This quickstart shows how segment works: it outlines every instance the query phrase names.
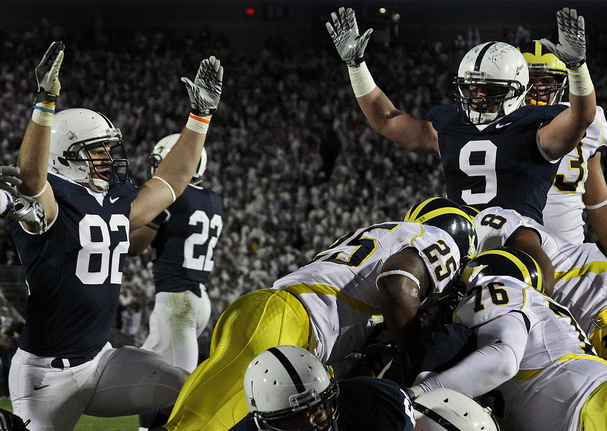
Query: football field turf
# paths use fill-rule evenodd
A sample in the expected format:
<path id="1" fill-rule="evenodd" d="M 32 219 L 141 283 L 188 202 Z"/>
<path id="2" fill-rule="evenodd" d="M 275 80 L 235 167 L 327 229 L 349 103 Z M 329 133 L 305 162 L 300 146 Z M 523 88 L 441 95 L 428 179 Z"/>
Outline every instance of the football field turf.
<path id="1" fill-rule="evenodd" d="M 81 418 L 74 431 L 97 431 L 101 430 L 108 431 L 137 431 L 138 427 L 138 416 L 133 416 L 110 418 L 100 418 L 88 416 L 86 415 Z M 10 400 L 4 399 L 0 401 L 0 407 L 12 411 Z"/>

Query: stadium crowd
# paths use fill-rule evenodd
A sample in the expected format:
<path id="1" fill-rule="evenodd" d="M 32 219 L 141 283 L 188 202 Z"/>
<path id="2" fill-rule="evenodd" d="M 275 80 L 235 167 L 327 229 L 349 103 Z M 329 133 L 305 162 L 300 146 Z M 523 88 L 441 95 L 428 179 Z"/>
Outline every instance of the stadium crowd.
<path id="1" fill-rule="evenodd" d="M 215 266 L 207 287 L 214 307 L 211 321 L 200 340 L 202 356 L 207 354 L 211 330 L 219 314 L 241 294 L 271 286 L 273 281 L 303 265 L 338 236 L 360 226 L 379 221 L 401 219 L 408 207 L 423 198 L 445 193 L 439 159 L 405 151 L 374 132 L 355 103 L 347 74 L 333 48 L 294 50 L 279 41 L 269 39 L 261 55 L 253 59 L 233 50 L 225 37 L 204 31 L 185 39 L 168 31 L 148 34 L 135 30 L 130 36 L 110 34 L 95 38 L 71 35 L 66 30 L 44 21 L 25 34 L 0 35 L 0 107 L 0 164 L 14 164 L 30 112 L 32 69 L 50 42 L 61 38 L 71 50 L 63 65 L 61 79 L 65 87 L 58 109 L 80 106 L 106 113 L 123 132 L 133 180 L 140 185 L 145 181 L 148 157 L 155 143 L 162 137 L 179 131 L 188 102 L 178 77 L 188 75 L 202 57 L 212 54 L 220 59 L 226 71 L 222 98 L 206 143 L 209 161 L 203 184 L 223 197 L 226 216 L 224 229 L 214 253 Z M 451 81 L 459 61 L 467 50 L 481 41 L 477 30 L 448 44 L 429 40 L 405 46 L 376 46 L 368 51 L 370 65 L 384 65 L 372 71 L 376 80 L 398 107 L 419 117 L 433 105 L 451 101 Z M 146 337 L 146 320 L 153 307 L 154 290 L 151 274 L 151 255 L 129 258 L 124 274 L 121 308 L 116 325 L 139 342 Z M 590 46 L 589 64 L 599 104 L 607 108 L 607 46 Z M 5 222 L 0 225 L 0 265 L 19 265 Z M 530 33 L 520 27 L 504 33 L 504 41 L 517 45 Z"/>

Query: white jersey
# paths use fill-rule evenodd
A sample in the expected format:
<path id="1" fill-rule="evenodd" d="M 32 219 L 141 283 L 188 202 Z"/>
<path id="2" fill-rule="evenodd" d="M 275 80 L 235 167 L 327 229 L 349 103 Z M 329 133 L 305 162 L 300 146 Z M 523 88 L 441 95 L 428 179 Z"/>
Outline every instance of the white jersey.
<path id="1" fill-rule="evenodd" d="M 584 242 L 584 222 L 582 215 L 585 206 L 582 199 L 585 189 L 584 185 L 588 177 L 588 160 L 603 146 L 607 145 L 607 123 L 603 109 L 597 106 L 595 119 L 586 131 L 586 135 L 581 141 L 576 148 L 562 158 L 555 178 L 547 196 L 548 198 L 543 213 L 544 225 L 553 231 L 557 232 L 571 243 L 580 244 Z"/>
<path id="2" fill-rule="evenodd" d="M 493 206 L 481 212 L 475 217 L 474 222 L 477 231 L 479 243 L 479 253 L 489 249 L 509 244 L 509 239 L 520 229 L 524 227 L 534 229 L 539 235 L 541 239 L 541 247 L 551 260 L 555 273 L 555 286 L 552 298 L 571 310 L 576 319 L 587 335 L 591 336 L 596 327 L 594 320 L 599 313 L 607 308 L 607 259 L 595 244 L 585 243 L 576 245 L 569 242 L 540 224 L 527 217 L 519 215 L 516 211 Z"/>
<path id="3" fill-rule="evenodd" d="M 318 254 L 312 262 L 275 282 L 273 288 L 286 290 L 298 296 L 307 309 L 313 328 L 313 338 L 310 348 L 322 362 L 329 365 L 364 346 L 375 324 L 383 320 L 380 309 L 380 296 L 375 282 L 386 259 L 405 248 L 415 248 L 427 267 L 434 293 L 441 293 L 459 269 L 460 256 L 458 248 L 450 235 L 438 228 L 411 222 L 386 222 L 357 230 L 339 239 L 328 249 Z"/>
<path id="4" fill-rule="evenodd" d="M 580 412 L 585 401 L 595 388 L 607 380 L 607 362 L 597 357 L 584 334 L 566 308 L 516 278 L 503 276 L 487 276 L 476 279 L 474 285 L 469 285 L 465 298 L 459 303 L 454 315 L 455 319 L 478 332 L 489 322 L 497 323 L 496 319 L 509 313 L 522 313 L 529 338 L 521 340 L 524 350 L 516 376 L 500 385 L 489 395 L 495 397 L 494 412 L 501 420 L 505 430 L 536 431 L 556 430 L 577 431 Z M 461 378 L 483 380 L 483 375 L 466 375 Z M 468 371 L 474 368 L 470 363 Z"/>

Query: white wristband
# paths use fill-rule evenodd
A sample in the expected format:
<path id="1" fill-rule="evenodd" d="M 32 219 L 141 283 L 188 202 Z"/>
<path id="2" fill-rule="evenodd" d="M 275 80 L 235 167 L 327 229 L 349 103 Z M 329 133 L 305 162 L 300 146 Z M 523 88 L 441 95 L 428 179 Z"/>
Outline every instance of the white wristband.
<path id="1" fill-rule="evenodd" d="M 348 66 L 348 72 L 350 77 L 351 83 L 354 93 L 356 97 L 361 97 L 365 95 L 370 93 L 376 86 L 376 85 L 371 75 L 365 62 L 364 61 L 357 66 Z"/>
<path id="2" fill-rule="evenodd" d="M 185 127 L 197 133 L 206 134 L 211 120 L 211 116 L 200 117 L 190 113 Z"/>
<path id="3" fill-rule="evenodd" d="M 153 179 L 157 179 L 164 183 L 168 188 L 171 194 L 172 198 L 172 202 L 175 202 L 176 198 L 176 195 L 174 190 L 172 186 L 167 181 L 162 178 L 158 176 L 155 175 L 151 178 Z"/>
<path id="4" fill-rule="evenodd" d="M 42 126 L 52 126 L 53 119 L 55 114 L 49 110 L 42 110 L 34 107 L 32 114 L 32 121 Z"/>
<path id="5" fill-rule="evenodd" d="M 376 288 L 377 286 L 377 282 L 382 278 L 386 276 L 393 275 L 401 275 L 409 279 L 415 283 L 419 291 L 421 288 L 419 280 L 419 279 L 412 274 L 406 271 L 402 270 L 390 270 L 381 273 L 377 276 L 376 281 Z"/>
<path id="6" fill-rule="evenodd" d="M 567 70 L 569 81 L 569 89 L 570 93 L 576 96 L 587 96 L 593 92 L 594 88 L 586 63 L 574 70 L 568 69 Z"/>
<path id="7" fill-rule="evenodd" d="M 604 201 L 597 204 L 591 205 L 587 205 L 584 207 L 588 210 L 592 210 L 600 208 L 606 205 L 607 205 L 607 200 L 604 200 Z"/>

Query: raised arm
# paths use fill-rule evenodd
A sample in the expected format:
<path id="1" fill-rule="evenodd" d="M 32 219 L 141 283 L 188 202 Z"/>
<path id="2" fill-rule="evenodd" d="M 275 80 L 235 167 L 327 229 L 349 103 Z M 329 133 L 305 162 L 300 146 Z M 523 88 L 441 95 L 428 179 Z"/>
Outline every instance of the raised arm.
<path id="1" fill-rule="evenodd" d="M 61 86 L 59 79 L 59 72 L 64 56 L 64 45 L 60 42 L 53 42 L 48 49 L 35 70 L 37 82 L 37 93 L 34 100 L 32 118 L 26 130 L 19 153 L 18 164 L 20 171 L 19 177 L 22 182 L 18 187 L 19 192 L 26 196 L 36 199 L 42 206 L 48 222 L 55 219 L 57 212 L 57 206 L 53 192 L 47 181 L 48 162 L 50 142 L 50 132 L 55 110 L 56 102 L 60 94 Z M 24 223 L 27 229 L 32 232 L 39 232 L 40 225 L 25 220 Z"/>
<path id="2" fill-rule="evenodd" d="M 145 225 L 166 208 L 183 192 L 195 173 L 205 141 L 211 118 L 218 106 L 222 90 L 223 68 L 215 57 L 211 56 L 201 62 L 194 82 L 184 76 L 182 80 L 185 84 L 189 95 L 192 109 L 187 122 L 177 142 L 160 164 L 154 176 L 142 186 L 137 197 L 133 203 L 130 219 L 132 229 L 136 229 Z"/>
<path id="3" fill-rule="evenodd" d="M 327 22 L 326 26 L 340 56 L 347 66 L 353 90 L 359 105 L 372 127 L 377 130 L 388 139 L 411 151 L 423 153 L 432 152 L 438 152 L 437 133 L 430 122 L 416 118 L 397 109 L 391 101 L 375 83 L 364 60 L 364 52 L 368 43 L 373 30 L 369 29 L 361 36 L 359 32 L 354 9 L 341 7 L 338 11 L 331 14 L 332 22 Z"/>
<path id="4" fill-rule="evenodd" d="M 557 12 L 558 34 L 559 41 L 557 45 L 544 38 L 540 42 L 566 64 L 569 81 L 569 94 L 570 108 L 565 110 L 544 127 L 539 130 L 538 135 L 540 144 L 548 156 L 553 159 L 558 159 L 573 150 L 583 137 L 587 129 L 594 120 L 596 111 L 596 96 L 591 78 L 586 63 L 586 46 L 585 23 L 584 18 L 578 15 L 575 9 L 565 8 Z"/>

